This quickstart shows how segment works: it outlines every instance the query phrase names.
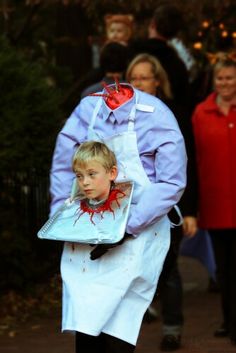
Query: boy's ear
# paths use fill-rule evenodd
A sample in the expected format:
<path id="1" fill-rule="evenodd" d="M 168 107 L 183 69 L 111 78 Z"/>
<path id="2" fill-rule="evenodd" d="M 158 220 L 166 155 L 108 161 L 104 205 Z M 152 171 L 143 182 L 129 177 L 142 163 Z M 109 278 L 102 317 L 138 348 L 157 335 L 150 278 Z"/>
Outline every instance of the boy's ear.
<path id="1" fill-rule="evenodd" d="M 116 178 L 118 174 L 118 171 L 117 166 L 113 166 L 110 171 L 110 177 L 111 181 L 114 181 Z"/>

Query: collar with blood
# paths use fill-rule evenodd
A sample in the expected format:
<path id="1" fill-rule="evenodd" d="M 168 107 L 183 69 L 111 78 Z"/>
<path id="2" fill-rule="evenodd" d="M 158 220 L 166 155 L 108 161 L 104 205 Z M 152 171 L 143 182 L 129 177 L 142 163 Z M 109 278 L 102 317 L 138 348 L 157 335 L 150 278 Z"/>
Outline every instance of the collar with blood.
<path id="1" fill-rule="evenodd" d="M 114 110 L 122 105 L 128 101 L 133 97 L 134 93 L 133 87 L 127 84 L 120 84 L 117 79 L 115 79 L 115 83 L 114 85 L 110 85 L 108 86 L 105 82 L 101 82 L 104 88 L 104 92 L 102 94 L 96 93 L 89 94 L 92 96 L 102 96 L 104 99 L 106 104 L 110 109 Z"/>
<path id="2" fill-rule="evenodd" d="M 78 213 L 78 217 L 75 221 L 75 224 L 83 214 L 88 213 L 90 217 L 90 221 L 95 225 L 95 223 L 93 220 L 94 214 L 100 214 L 101 218 L 103 218 L 104 211 L 105 212 L 111 212 L 112 214 L 115 219 L 115 215 L 113 207 L 113 201 L 120 209 L 120 204 L 119 199 L 123 199 L 126 195 L 124 192 L 118 189 L 112 189 L 108 197 L 104 202 L 100 202 L 97 204 L 91 204 L 88 199 L 81 200 L 80 205 L 80 206 L 76 212 Z"/>

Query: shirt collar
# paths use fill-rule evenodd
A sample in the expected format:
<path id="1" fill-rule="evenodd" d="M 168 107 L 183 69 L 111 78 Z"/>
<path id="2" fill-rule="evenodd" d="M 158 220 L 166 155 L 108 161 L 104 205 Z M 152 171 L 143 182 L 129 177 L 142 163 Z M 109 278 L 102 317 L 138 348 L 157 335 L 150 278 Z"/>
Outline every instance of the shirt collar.
<path id="1" fill-rule="evenodd" d="M 203 109 L 206 111 L 204 112 L 210 113 L 214 112 L 219 117 L 224 117 L 225 115 L 221 110 L 217 103 L 217 96 L 216 92 L 213 92 L 206 98 L 205 103 Z M 236 106 L 234 105 L 232 105 L 230 109 L 236 109 Z"/>
<path id="2" fill-rule="evenodd" d="M 206 109 L 207 110 L 214 110 L 218 108 L 218 107 L 216 103 L 216 96 L 217 96 L 215 92 L 212 92 L 206 99 L 206 104 L 207 102 Z"/>
<path id="3" fill-rule="evenodd" d="M 103 99 L 102 105 L 100 110 L 99 115 L 105 121 L 109 118 L 110 114 L 114 114 L 113 115 L 118 124 L 121 124 L 129 115 L 133 107 L 136 103 L 136 94 L 134 89 L 134 94 L 131 99 L 126 102 L 122 105 L 114 110 L 113 110 L 108 107 Z"/>

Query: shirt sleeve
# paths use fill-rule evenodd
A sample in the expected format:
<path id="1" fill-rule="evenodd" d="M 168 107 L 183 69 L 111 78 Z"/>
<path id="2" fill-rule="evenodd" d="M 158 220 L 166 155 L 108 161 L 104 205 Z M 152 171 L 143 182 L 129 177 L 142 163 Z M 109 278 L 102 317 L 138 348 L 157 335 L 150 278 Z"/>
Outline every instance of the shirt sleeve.
<path id="1" fill-rule="evenodd" d="M 167 214 L 180 199 L 184 191 L 186 184 L 186 173 L 187 159 L 184 139 L 174 116 L 170 110 L 166 106 L 161 112 L 151 128 L 144 138 L 148 139 L 148 144 L 153 141 L 153 149 L 155 145 L 154 162 L 153 167 L 155 170 L 155 180 L 146 187 L 138 203 L 132 206 L 127 228 L 127 232 L 137 236 L 143 229 L 159 220 L 163 216 Z"/>
<path id="2" fill-rule="evenodd" d="M 51 200 L 50 215 L 52 215 L 58 208 L 70 195 L 73 181 L 75 176 L 72 169 L 72 159 L 77 146 L 81 143 L 78 132 L 80 128 L 80 121 L 78 117 L 78 109 L 75 109 L 74 111 L 66 122 L 63 128 L 59 134 L 57 138 L 56 144 L 53 156 L 52 164 L 50 174 L 50 190 Z"/>

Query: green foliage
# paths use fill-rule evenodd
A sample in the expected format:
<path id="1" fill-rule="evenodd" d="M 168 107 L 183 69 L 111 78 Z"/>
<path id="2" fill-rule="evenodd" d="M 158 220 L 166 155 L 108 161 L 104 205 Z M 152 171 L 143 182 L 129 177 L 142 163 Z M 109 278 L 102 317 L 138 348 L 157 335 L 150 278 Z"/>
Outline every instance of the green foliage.
<path id="1" fill-rule="evenodd" d="M 22 289 L 29 288 L 34 282 L 50 274 L 58 265 L 58 247 L 54 244 L 42 243 L 36 237 L 37 230 L 48 215 L 48 209 L 49 203 L 47 178 L 49 171 L 56 136 L 62 124 L 62 113 L 60 108 L 61 92 L 55 85 L 56 80 L 53 76 L 49 76 L 49 67 L 44 68 L 39 62 L 32 63 L 14 47 L 10 46 L 6 39 L 0 37 L 0 85 L 1 89 L 0 102 L 0 210 L 1 217 L 0 228 L 0 238 L 4 246 L 0 248 L 0 265 L 4 274 L 0 281 L 0 292 L 9 288 Z M 55 78 L 59 73 L 59 69 L 55 67 Z"/>
<path id="2" fill-rule="evenodd" d="M 39 169 L 44 171 L 48 171 L 50 165 L 52 150 L 55 143 L 55 137 L 62 119 L 62 115 L 59 108 L 60 102 L 60 95 L 58 90 L 53 86 L 49 77 L 47 77 L 41 65 L 27 61 L 19 52 L 9 46 L 5 39 L 0 38 L 0 85 L 1 89 L 0 104 L 0 173 L 10 169 L 19 171 L 32 169 Z"/>

